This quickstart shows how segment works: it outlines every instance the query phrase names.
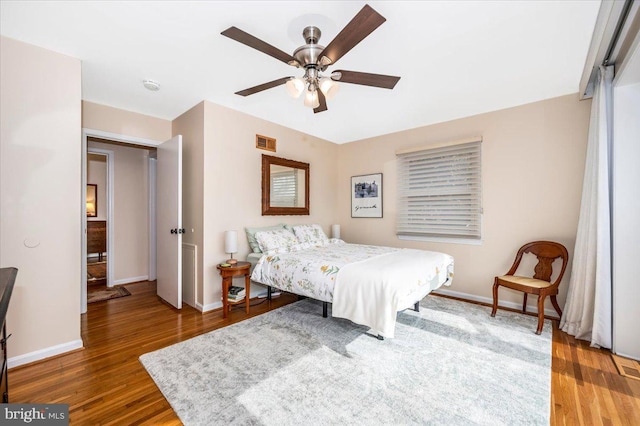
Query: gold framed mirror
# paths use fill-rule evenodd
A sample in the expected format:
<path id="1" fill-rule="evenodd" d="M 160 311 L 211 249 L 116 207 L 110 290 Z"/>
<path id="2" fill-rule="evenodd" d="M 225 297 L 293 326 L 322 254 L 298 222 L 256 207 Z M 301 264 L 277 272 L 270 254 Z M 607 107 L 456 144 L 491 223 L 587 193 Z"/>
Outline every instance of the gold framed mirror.
<path id="1" fill-rule="evenodd" d="M 309 164 L 301 162 L 262 154 L 262 215 L 309 215 Z"/>

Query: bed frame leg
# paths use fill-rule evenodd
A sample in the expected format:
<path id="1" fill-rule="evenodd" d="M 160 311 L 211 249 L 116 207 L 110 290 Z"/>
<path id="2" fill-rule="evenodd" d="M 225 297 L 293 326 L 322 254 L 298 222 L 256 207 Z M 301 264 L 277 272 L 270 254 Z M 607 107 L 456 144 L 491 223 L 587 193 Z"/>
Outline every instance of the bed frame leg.
<path id="1" fill-rule="evenodd" d="M 328 316 L 328 302 L 324 301 L 326 302 L 323 302 L 323 318 L 327 318 Z"/>
<path id="2" fill-rule="evenodd" d="M 415 303 L 414 307 L 414 311 L 419 312 L 420 312 L 420 304 L 419 304 L 420 302 L 419 301 Z"/>
<path id="3" fill-rule="evenodd" d="M 272 288 L 271 286 L 267 286 L 267 300 L 271 301 L 272 299 Z"/>

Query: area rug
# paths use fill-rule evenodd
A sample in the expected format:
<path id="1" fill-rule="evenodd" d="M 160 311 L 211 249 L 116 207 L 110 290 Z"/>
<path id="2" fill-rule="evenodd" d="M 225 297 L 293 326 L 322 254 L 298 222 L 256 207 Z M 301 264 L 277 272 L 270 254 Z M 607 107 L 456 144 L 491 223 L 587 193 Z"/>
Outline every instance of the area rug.
<path id="1" fill-rule="evenodd" d="M 107 267 L 106 261 L 101 262 L 87 263 L 87 280 L 98 280 L 106 278 L 107 272 Z"/>
<path id="2" fill-rule="evenodd" d="M 141 355 L 140 360 L 177 414 L 185 425 L 240 424 L 287 425 L 314 424 L 365 424 L 519 425 L 549 424 L 550 414 L 551 358 L 551 323 L 546 321 L 541 335 L 534 334 L 538 318 L 500 310 L 495 318 L 490 317 L 490 308 L 429 295 L 421 303 L 421 312 L 407 311 L 399 313 L 395 338 L 381 341 L 366 333 L 367 329 L 344 319 L 321 318 L 321 303 L 307 299 L 157 351 Z"/>
<path id="3" fill-rule="evenodd" d="M 110 288 L 105 288 L 98 290 L 89 290 L 87 294 L 87 303 L 93 303 L 113 299 L 128 296 L 132 294 L 124 287 L 112 287 Z"/>

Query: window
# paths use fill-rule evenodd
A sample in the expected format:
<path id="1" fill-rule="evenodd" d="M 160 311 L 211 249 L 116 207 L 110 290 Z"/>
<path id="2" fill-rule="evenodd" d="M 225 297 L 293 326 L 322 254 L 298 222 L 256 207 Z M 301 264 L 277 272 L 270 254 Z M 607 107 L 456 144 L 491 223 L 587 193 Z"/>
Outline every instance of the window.
<path id="1" fill-rule="evenodd" d="M 424 237 L 431 239 L 443 239 L 449 241 L 481 241 L 481 137 L 459 142 L 398 152 L 398 198 L 397 235 L 402 239 L 410 239 Z"/>
<path id="2" fill-rule="evenodd" d="M 287 171 L 277 172 L 273 172 L 271 175 L 270 202 L 271 206 L 276 207 L 297 207 L 298 203 L 298 182 L 296 170 L 292 169 Z"/>

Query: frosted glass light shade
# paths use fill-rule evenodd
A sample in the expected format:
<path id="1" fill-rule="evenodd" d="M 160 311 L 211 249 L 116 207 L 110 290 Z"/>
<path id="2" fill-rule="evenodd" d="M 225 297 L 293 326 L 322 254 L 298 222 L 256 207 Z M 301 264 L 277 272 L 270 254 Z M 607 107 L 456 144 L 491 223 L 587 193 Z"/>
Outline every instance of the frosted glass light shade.
<path id="1" fill-rule="evenodd" d="M 229 231 L 225 231 L 225 252 L 230 254 L 237 253 L 238 249 L 237 248 L 237 231 L 235 230 L 231 230 Z"/>
<path id="2" fill-rule="evenodd" d="M 319 105 L 319 100 L 318 95 L 316 90 L 312 90 L 314 91 L 307 91 L 305 96 L 304 103 L 305 106 L 313 108 L 317 108 Z"/>
<path id="3" fill-rule="evenodd" d="M 326 99 L 329 100 L 333 99 L 338 92 L 340 87 L 335 81 L 328 77 L 323 77 L 320 81 L 319 85 L 320 89 L 324 94 Z"/>
<path id="4" fill-rule="evenodd" d="M 340 225 L 338 224 L 333 224 L 331 228 L 332 238 L 340 239 Z"/>
<path id="5" fill-rule="evenodd" d="M 298 98 L 304 90 L 304 81 L 300 78 L 292 78 L 286 82 L 286 88 L 289 95 L 295 98 Z"/>

